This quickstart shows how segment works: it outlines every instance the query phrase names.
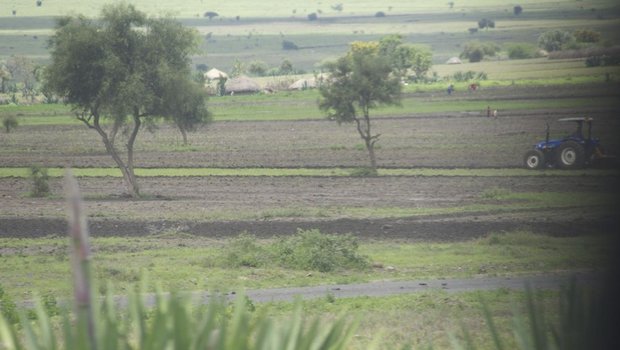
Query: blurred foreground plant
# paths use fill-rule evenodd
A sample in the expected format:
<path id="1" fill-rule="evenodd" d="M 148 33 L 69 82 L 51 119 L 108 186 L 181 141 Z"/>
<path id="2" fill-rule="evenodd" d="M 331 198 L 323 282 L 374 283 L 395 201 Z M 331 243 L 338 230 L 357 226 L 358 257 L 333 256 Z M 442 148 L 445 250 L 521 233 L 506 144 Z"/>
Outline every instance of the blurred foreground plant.
<path id="1" fill-rule="evenodd" d="M 304 317 L 300 306 L 289 321 L 277 322 L 261 316 L 253 316 L 247 306 L 247 298 L 238 296 L 231 314 L 223 298 L 214 298 L 205 306 L 194 307 L 190 298 L 176 293 L 166 294 L 160 291 L 156 293 L 154 306 L 150 308 L 144 294 L 146 283 L 129 296 L 127 305 L 115 300 L 109 286 L 107 296 L 101 301 L 93 296 L 93 285 L 90 262 L 91 257 L 87 224 L 76 180 L 67 172 L 65 183 L 69 208 L 69 231 L 70 235 L 74 291 L 74 310 L 72 314 L 66 309 L 60 311 L 60 328 L 58 319 L 54 318 L 44 301 L 38 300 L 35 305 L 36 321 L 29 320 L 24 310 L 18 310 L 19 320 L 10 317 L 15 313 L 12 308 L 2 307 L 0 314 L 0 350 L 23 349 L 36 350 L 71 349 L 79 350 L 156 349 L 296 349 L 345 349 L 357 327 L 341 318 L 332 323 L 324 324 L 318 319 L 309 322 Z"/>

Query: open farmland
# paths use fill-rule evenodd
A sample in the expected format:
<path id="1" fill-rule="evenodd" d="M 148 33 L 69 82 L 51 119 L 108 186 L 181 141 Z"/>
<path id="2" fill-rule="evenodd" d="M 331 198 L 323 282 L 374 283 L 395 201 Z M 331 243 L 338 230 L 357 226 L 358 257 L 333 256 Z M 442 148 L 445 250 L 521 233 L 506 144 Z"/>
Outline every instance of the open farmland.
<path id="1" fill-rule="evenodd" d="M 290 59 L 299 75 L 255 77 L 269 93 L 210 97 L 207 103 L 215 121 L 190 134 L 185 145 L 178 130 L 161 119 L 141 130 L 135 146 L 135 167 L 143 198 L 131 199 L 120 174 L 96 133 L 75 120 L 68 105 L 32 103 L 18 93 L 1 95 L 0 118 L 13 117 L 19 124 L 9 132 L 0 131 L 0 290 L 26 304 L 38 295 L 66 298 L 71 294 L 63 173 L 70 166 L 83 194 L 93 244 L 93 273 L 96 291 L 128 294 L 146 274 L 155 283 L 144 283 L 149 292 L 160 286 L 167 291 L 215 291 L 231 296 L 247 288 L 271 295 L 273 288 L 317 288 L 318 298 L 300 302 L 305 312 L 331 322 L 337 313 L 361 320 L 364 334 L 355 335 L 353 349 L 366 349 L 374 343 L 384 348 L 399 348 L 407 344 L 445 348 L 451 344 L 445 333 L 461 333 L 455 319 L 460 318 L 483 349 L 492 345 L 478 302 L 488 300 L 502 337 L 509 338 L 513 330 L 511 313 L 524 314 L 525 294 L 482 282 L 478 288 L 500 288 L 493 291 L 462 292 L 453 283 L 533 277 L 561 282 L 574 273 L 595 281 L 617 254 L 620 167 L 615 163 L 584 169 L 527 171 L 522 165 L 524 152 L 545 137 L 545 123 L 550 123 L 552 139 L 574 132 L 574 124 L 556 122 L 561 117 L 592 117 L 595 121 L 592 131 L 610 155 L 620 155 L 620 70 L 618 65 L 586 66 L 584 57 L 508 59 L 506 48 L 515 43 L 533 44 L 545 30 L 589 28 L 601 33 L 601 48 L 620 44 L 620 6 L 609 0 L 555 1 L 522 1 L 523 15 L 513 15 L 513 5 L 493 0 L 450 2 L 396 0 L 383 3 L 356 0 L 337 11 L 330 2 L 297 0 L 286 2 L 237 0 L 215 4 L 201 0 L 156 2 L 129 1 L 154 16 L 169 12 L 201 34 L 200 49 L 191 62 L 227 70 L 260 60 L 273 68 Z M 404 85 L 402 105 L 371 110 L 373 132 L 382 134 L 376 146 L 378 176 L 363 176 L 369 156 L 353 124 L 338 125 L 317 108 L 318 91 L 271 91 L 318 71 L 320 63 L 342 55 L 354 40 L 374 40 L 398 32 L 405 42 L 424 46 L 433 51 L 432 80 Z M 66 8 L 93 17 L 105 1 L 50 1 L 37 8 L 33 2 L 14 1 L 0 20 L 0 61 L 21 54 L 43 65 L 50 59 L 45 45 L 53 31 L 54 17 L 66 14 Z M 336 266 L 333 271 L 287 265 L 275 257 L 278 244 L 310 231 L 338 239 L 353 236 L 363 262 L 360 266 Z M 500 53 L 481 62 L 447 65 L 445 60 L 458 55 L 469 40 L 497 43 Z M 363 296 L 339 299 L 346 288 L 368 283 L 381 292 L 388 283 L 416 283 L 417 291 L 398 296 Z M 48 169 L 50 193 L 43 197 L 32 197 L 31 165 Z M 537 293 L 552 324 L 559 318 L 558 293 L 553 288 Z M 257 303 L 257 312 L 287 318 L 293 308 L 289 302 Z M 477 91 L 467 91 L 471 81 L 456 81 L 455 74 L 469 71 L 486 75 Z M 482 17 L 495 19 L 496 28 L 468 33 Z M 120 131 L 116 143 L 120 149 L 127 140 L 127 132 Z M 283 40 L 295 42 L 298 50 L 283 50 Z M 204 11 L 217 11 L 220 15 L 208 20 Z M 317 21 L 308 21 L 307 14 L 319 13 Z M 457 89 L 449 95 L 445 89 L 450 83 Z M 486 114 L 497 109 L 496 119 Z M 512 337 L 507 348 L 517 347 Z"/>
<path id="2" fill-rule="evenodd" d="M 555 122 L 560 117 L 588 115 L 597 119 L 592 133 L 602 139 L 609 153 L 620 154 L 617 90 L 606 84 L 559 88 L 493 88 L 450 96 L 463 105 L 475 101 L 504 105 L 512 97 L 525 104 L 544 98 L 575 100 L 600 97 L 607 101 L 596 107 L 552 108 L 529 110 L 500 110 L 498 118 L 488 118 L 484 110 L 472 110 L 419 113 L 403 108 L 398 115 L 377 116 L 374 128 L 382 134 L 377 153 L 381 176 L 366 178 L 350 177 L 351 170 L 367 165 L 367 153 L 349 125 L 338 125 L 329 120 L 308 118 L 278 121 L 219 121 L 190 135 L 190 145 L 180 145 L 180 135 L 172 128 L 162 124 L 156 134 L 144 133 L 137 146 L 136 166 L 145 170 L 140 183 L 147 198 L 136 202 L 124 198 L 125 190 L 109 156 L 102 150 L 98 140 L 81 125 L 25 125 L 3 136 L 2 165 L 14 168 L 30 166 L 92 168 L 93 175 L 80 177 L 95 235 L 123 236 L 152 234 L 179 227 L 181 231 L 208 237 L 223 237 L 244 231 L 261 236 L 292 234 L 299 228 L 318 228 L 325 232 L 351 232 L 365 237 L 437 240 L 464 240 L 493 232 L 523 228 L 559 235 L 606 231 L 616 223 L 610 212 L 615 199 L 610 193 L 619 177 L 614 169 L 598 170 L 528 172 L 520 169 L 524 151 L 544 136 L 544 122 L 552 123 L 552 137 L 571 133 L 573 126 Z M 27 178 L 8 172 L 0 179 L 3 199 L 3 235 L 26 237 L 60 233 L 64 228 L 60 179 L 51 180 L 54 195 L 50 198 L 36 199 L 24 197 L 31 185 Z M 412 93 L 409 98 L 421 103 L 449 104 L 440 94 Z M 220 168 L 221 174 L 192 175 L 192 169 Z M 267 105 L 277 114 L 289 104 L 296 105 L 293 93 L 283 105 Z M 235 98 L 237 107 L 246 97 L 259 110 L 261 104 L 248 96 Z M 225 110 L 225 99 L 213 98 L 213 102 Z M 59 134 L 67 141 L 58 142 Z M 298 93 L 303 102 L 306 95 Z"/>

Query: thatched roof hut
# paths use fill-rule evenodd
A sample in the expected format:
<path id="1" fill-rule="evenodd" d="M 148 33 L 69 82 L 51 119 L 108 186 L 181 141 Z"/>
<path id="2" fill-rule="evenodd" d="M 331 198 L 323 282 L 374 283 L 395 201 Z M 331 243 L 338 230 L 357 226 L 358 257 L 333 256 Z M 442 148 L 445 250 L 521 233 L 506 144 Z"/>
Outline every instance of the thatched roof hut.
<path id="1" fill-rule="evenodd" d="M 218 80 L 222 78 L 228 78 L 228 76 L 226 73 L 215 68 L 212 68 L 204 74 L 204 77 L 209 80 Z"/>
<path id="2" fill-rule="evenodd" d="M 227 81 L 225 87 L 227 93 L 253 93 L 258 92 L 262 89 L 258 83 L 246 76 L 240 76 L 234 78 Z"/>
<path id="3" fill-rule="evenodd" d="M 317 87 L 317 83 L 315 78 L 304 78 L 296 81 L 290 85 L 288 87 L 289 90 L 302 90 L 311 88 L 315 88 Z"/>

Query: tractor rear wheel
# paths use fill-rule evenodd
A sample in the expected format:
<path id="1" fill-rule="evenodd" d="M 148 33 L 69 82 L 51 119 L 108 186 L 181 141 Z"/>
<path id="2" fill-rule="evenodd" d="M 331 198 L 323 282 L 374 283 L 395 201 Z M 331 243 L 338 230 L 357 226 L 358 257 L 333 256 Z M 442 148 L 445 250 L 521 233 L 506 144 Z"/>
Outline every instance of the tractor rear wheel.
<path id="1" fill-rule="evenodd" d="M 545 158 L 544 153 L 538 150 L 534 149 L 527 152 L 526 153 L 524 157 L 524 165 L 526 169 L 542 169 L 545 163 Z"/>
<path id="2" fill-rule="evenodd" d="M 567 141 L 558 146 L 555 152 L 555 162 L 558 167 L 564 169 L 575 169 L 580 168 L 583 166 L 585 158 L 585 152 L 583 147 L 579 144 L 573 141 Z"/>

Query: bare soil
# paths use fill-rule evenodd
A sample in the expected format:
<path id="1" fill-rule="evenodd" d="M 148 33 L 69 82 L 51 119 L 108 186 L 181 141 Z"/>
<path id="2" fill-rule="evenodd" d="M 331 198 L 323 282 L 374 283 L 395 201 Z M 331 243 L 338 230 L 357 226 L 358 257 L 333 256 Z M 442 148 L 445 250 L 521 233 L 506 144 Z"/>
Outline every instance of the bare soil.
<path id="1" fill-rule="evenodd" d="M 462 240 L 504 230 L 524 229 L 555 235 L 571 235 L 617 231 L 619 220 L 611 207 L 548 208 L 504 212 L 502 201 L 485 199 L 480 196 L 486 189 L 499 188 L 515 192 L 564 192 L 578 195 L 617 192 L 618 177 L 595 177 L 534 176 L 530 177 L 386 177 L 368 178 L 346 177 L 165 177 L 140 179 L 142 191 L 149 199 L 134 201 L 126 198 L 121 178 L 79 178 L 85 199 L 93 234 L 126 236 L 178 231 L 213 237 L 229 236 L 244 231 L 261 236 L 292 234 L 299 228 L 317 228 L 325 232 L 350 233 L 369 238 L 394 238 L 412 240 Z M 520 111 L 500 110 L 498 118 L 487 118 L 485 111 L 466 111 L 447 114 L 419 114 L 404 110 L 402 117 L 376 118 L 375 130 L 382 135 L 377 152 L 379 167 L 492 168 L 521 167 L 524 152 L 544 137 L 545 122 L 552 122 L 552 138 L 573 132 L 573 125 L 553 122 L 561 117 L 591 116 L 596 119 L 592 133 L 601 139 L 609 153 L 620 154 L 620 107 L 615 105 L 596 108 L 553 109 Z M 275 122 L 219 122 L 190 135 L 190 146 L 180 145 L 180 137 L 174 129 L 164 126 L 155 133 L 141 132 L 136 151 L 136 167 L 362 167 L 368 163 L 367 154 L 352 125 L 338 125 L 325 119 Z M 95 133 L 77 126 L 44 126 L 20 127 L 14 132 L 2 135 L 1 166 L 31 166 L 113 167 L 112 161 L 103 149 Z M 51 179 L 53 197 L 38 199 L 25 197 L 31 185 L 27 179 L 0 178 L 0 237 L 31 237 L 65 233 L 66 223 L 61 180 Z M 492 100 L 510 95 L 523 100 L 540 98 L 541 91 L 499 89 L 455 98 Z M 549 92 L 558 98 L 588 97 L 592 94 L 615 96 L 618 92 L 601 90 L 600 86 L 591 91 L 572 89 Z M 453 214 L 433 215 L 430 210 L 479 205 L 491 205 L 496 208 L 469 214 L 454 209 Z M 409 217 L 387 217 L 373 212 L 385 208 L 420 209 L 420 215 Z M 338 208 L 363 208 L 362 214 L 352 215 Z M 428 95 L 424 98 L 446 98 Z"/>

